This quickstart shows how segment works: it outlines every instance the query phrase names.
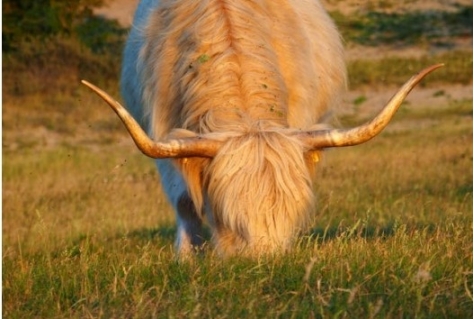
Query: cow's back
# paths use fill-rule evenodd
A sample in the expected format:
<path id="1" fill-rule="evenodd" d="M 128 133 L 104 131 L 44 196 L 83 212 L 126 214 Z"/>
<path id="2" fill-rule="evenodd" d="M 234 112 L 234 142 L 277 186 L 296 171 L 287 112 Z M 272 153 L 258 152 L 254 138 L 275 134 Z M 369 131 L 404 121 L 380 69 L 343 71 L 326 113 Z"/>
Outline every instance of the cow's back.
<path id="1" fill-rule="evenodd" d="M 185 128 L 198 133 L 233 130 L 263 122 L 271 126 L 284 126 L 307 128 L 317 123 L 330 108 L 337 103 L 345 84 L 345 72 L 342 46 L 336 29 L 318 1 L 221 1 L 214 0 L 196 1 L 147 1 L 140 2 L 125 52 L 122 80 L 122 86 L 126 103 L 136 117 L 150 116 L 151 133 L 157 138 L 163 137 L 174 128 Z"/>

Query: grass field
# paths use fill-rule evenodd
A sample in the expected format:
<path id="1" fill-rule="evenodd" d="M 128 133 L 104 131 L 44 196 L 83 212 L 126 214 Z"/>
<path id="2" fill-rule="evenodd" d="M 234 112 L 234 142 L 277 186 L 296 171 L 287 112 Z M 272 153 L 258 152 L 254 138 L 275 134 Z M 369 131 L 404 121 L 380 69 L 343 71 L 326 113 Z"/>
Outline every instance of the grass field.
<path id="1" fill-rule="evenodd" d="M 388 130 L 375 140 L 363 146 L 329 151 L 323 160 L 315 189 L 319 197 L 313 227 L 289 256 L 251 261 L 238 259 L 221 260 L 209 252 L 192 264 L 178 264 L 172 250 L 175 227 L 171 212 L 159 190 L 158 179 L 153 164 L 136 150 L 120 127 L 102 122 L 107 118 L 115 119 L 111 113 L 87 126 L 94 132 L 82 138 L 79 132 L 63 133 L 66 138 L 55 143 L 26 141 L 11 150 L 4 148 L 3 165 L 3 311 L 6 318 L 96 318 L 281 317 L 285 318 L 372 317 L 463 318 L 472 315 L 472 132 L 471 101 L 456 101 L 441 109 L 431 109 L 427 106 L 401 112 Z M 107 109 L 98 100 L 84 104 L 85 112 L 93 115 L 97 108 Z M 82 101 L 93 101 L 83 92 L 76 98 Z M 9 126 L 5 125 L 4 138 L 9 139 Z M 66 141 L 67 135 L 78 142 Z M 102 141 L 101 134 L 110 136 Z"/>
<path id="2" fill-rule="evenodd" d="M 303 234 L 292 252 L 287 255 L 250 260 L 235 258 L 222 260 L 209 249 L 193 261 L 178 263 L 173 252 L 175 227 L 173 214 L 160 190 L 159 178 L 153 163 L 137 150 L 119 121 L 103 102 L 80 85 L 77 77 L 95 78 L 95 74 L 107 69 L 109 80 L 98 79 L 114 96 L 118 96 L 116 79 L 109 79 L 115 70 L 93 57 L 94 66 L 84 70 L 79 57 L 72 57 L 66 47 L 55 59 L 70 58 L 74 66 L 62 70 L 56 66 L 33 69 L 11 62 L 4 70 L 3 119 L 3 224 L 3 318 L 471 318 L 473 314 L 472 245 L 472 99 L 447 98 L 442 105 L 405 104 L 385 131 L 372 141 L 358 147 L 328 150 L 320 163 L 315 186 L 317 201 L 311 228 Z M 380 89 L 400 83 L 420 67 L 446 60 L 452 63 L 424 83 L 426 87 L 439 88 L 436 94 L 449 95 L 451 83 L 472 85 L 472 52 L 452 52 L 414 59 L 399 57 L 390 60 L 350 61 L 351 88 L 368 87 Z M 363 118 L 353 113 L 340 117 L 341 126 L 349 126 L 364 122 L 367 111 Z M 354 108 L 364 109 L 364 100 L 354 101 Z"/>

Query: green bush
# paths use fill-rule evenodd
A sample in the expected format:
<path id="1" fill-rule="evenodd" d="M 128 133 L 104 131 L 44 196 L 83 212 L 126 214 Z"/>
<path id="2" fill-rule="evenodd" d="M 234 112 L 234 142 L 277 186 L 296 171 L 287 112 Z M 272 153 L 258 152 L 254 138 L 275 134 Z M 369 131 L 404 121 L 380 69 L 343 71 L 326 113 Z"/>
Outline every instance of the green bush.
<path id="1" fill-rule="evenodd" d="M 3 92 L 5 96 L 21 96 L 35 94 L 47 94 L 61 92 L 73 92 L 80 86 L 80 79 L 86 79 L 100 85 L 118 82 L 121 57 L 121 48 L 118 54 L 97 54 L 85 46 L 76 38 L 57 36 L 43 40 L 36 40 L 20 43 L 17 52 L 3 55 Z"/>
<path id="2" fill-rule="evenodd" d="M 124 34 L 125 30 L 118 25 L 116 21 L 111 21 L 95 17 L 91 8 L 103 4 L 103 0 L 71 0 L 67 1 L 59 0 L 7 0 L 2 3 L 3 12 L 2 47 L 4 53 L 14 52 L 19 50 L 24 42 L 44 41 L 56 37 L 66 37 L 77 38 L 85 45 L 96 52 L 104 52 L 105 48 L 111 43 L 117 43 L 117 38 Z"/>
<path id="3" fill-rule="evenodd" d="M 418 43 L 421 41 L 436 42 L 441 45 L 450 45 L 451 37 L 462 36 L 472 36 L 473 15 L 472 6 L 460 6 L 454 11 L 435 11 L 433 10 L 397 13 L 389 13 L 373 11 L 363 14 L 358 14 L 350 17 L 342 15 L 340 12 L 332 12 L 331 15 L 340 29 L 344 38 L 349 41 L 364 45 L 376 46 L 382 44 L 395 44 L 410 45 Z"/>
<path id="4" fill-rule="evenodd" d="M 2 31 L 3 47 L 3 55 L 4 93 L 18 96 L 28 94 L 57 92 L 74 90 L 78 86 L 81 79 L 90 79 L 96 83 L 117 82 L 121 55 L 126 30 L 113 20 L 107 20 L 93 15 L 92 7 L 102 4 L 103 0 L 72 0 L 68 1 L 58 0 L 5 0 L 3 4 L 3 27 Z"/>
<path id="5" fill-rule="evenodd" d="M 77 36 L 81 43 L 82 43 L 96 53 L 113 53 L 115 56 L 117 52 L 121 52 L 124 41 L 124 37 L 127 30 L 119 26 L 119 24 L 114 20 L 108 20 L 101 17 L 91 16 L 86 19 L 83 23 L 78 25 L 75 29 Z"/>

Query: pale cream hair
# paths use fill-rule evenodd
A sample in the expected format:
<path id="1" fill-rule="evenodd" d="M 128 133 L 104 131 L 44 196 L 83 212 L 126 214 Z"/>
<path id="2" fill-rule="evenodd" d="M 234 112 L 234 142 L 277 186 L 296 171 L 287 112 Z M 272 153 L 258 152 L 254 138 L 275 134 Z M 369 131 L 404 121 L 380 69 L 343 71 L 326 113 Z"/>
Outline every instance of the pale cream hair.
<path id="1" fill-rule="evenodd" d="M 309 166 L 314 165 L 306 157 L 305 150 L 296 139 L 282 132 L 287 128 L 307 129 L 320 122 L 322 117 L 339 103 L 346 79 L 342 45 L 336 28 L 318 1 L 300 0 L 263 0 L 257 1 L 215 0 L 190 1 L 186 0 L 165 0 L 151 14 L 144 31 L 145 44 L 140 53 L 138 68 L 142 78 L 144 107 L 150 123 L 150 134 L 157 140 L 169 135 L 184 136 L 199 134 L 210 134 L 227 141 L 214 159 L 193 158 L 174 161 L 188 184 L 189 192 L 198 211 L 203 211 L 207 203 L 210 209 L 209 218 L 214 226 L 217 245 L 223 252 L 274 250 L 278 247 L 286 248 L 308 219 L 313 200 Z"/>

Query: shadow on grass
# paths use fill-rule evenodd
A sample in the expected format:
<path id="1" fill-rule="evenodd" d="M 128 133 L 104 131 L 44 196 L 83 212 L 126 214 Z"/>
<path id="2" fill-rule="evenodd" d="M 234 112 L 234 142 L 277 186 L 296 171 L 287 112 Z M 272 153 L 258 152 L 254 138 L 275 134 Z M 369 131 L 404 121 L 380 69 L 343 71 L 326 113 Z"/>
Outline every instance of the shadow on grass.
<path id="1" fill-rule="evenodd" d="M 165 225 L 154 228 L 143 228 L 132 231 L 127 234 L 127 238 L 141 241 L 145 241 L 157 239 L 172 242 L 176 239 L 177 227 L 170 225 Z M 203 227 L 203 239 L 208 242 L 212 236 L 210 229 L 207 227 Z"/>
<path id="2" fill-rule="evenodd" d="M 297 246 L 313 243 L 322 245 L 337 240 L 349 241 L 361 238 L 370 240 L 375 239 L 387 239 L 394 236 L 400 232 L 407 234 L 423 231 L 429 233 L 435 232 L 438 226 L 434 224 L 414 224 L 408 225 L 395 222 L 390 222 L 383 226 L 374 226 L 368 225 L 359 219 L 355 224 L 348 226 L 334 225 L 330 225 L 324 228 L 320 227 L 313 228 L 307 233 L 302 236 L 306 240 L 301 240 Z M 175 242 L 177 228 L 173 225 L 165 225 L 154 228 L 143 228 L 124 233 L 119 233 L 111 237 L 101 239 L 82 234 L 68 247 L 57 252 L 52 255 L 58 257 L 65 254 L 70 257 L 75 257 L 81 255 L 82 247 L 89 247 L 89 251 L 94 247 L 103 246 L 105 243 L 114 245 L 124 239 L 129 240 L 135 243 L 141 243 L 145 244 L 152 242 L 160 246 L 164 245 L 166 246 L 171 245 Z M 204 227 L 203 236 L 206 243 L 205 247 L 212 247 L 207 244 L 209 244 L 212 236 L 211 231 L 208 227 Z"/>
<path id="3" fill-rule="evenodd" d="M 154 228 L 143 228 L 135 230 L 127 234 L 128 238 L 142 241 L 145 240 L 151 240 L 159 238 L 163 240 L 172 242 L 176 235 L 177 228 L 174 226 L 162 226 Z"/>
<path id="4" fill-rule="evenodd" d="M 351 239 L 355 238 L 374 239 L 385 239 L 394 236 L 398 231 L 409 233 L 416 231 L 424 231 L 430 233 L 436 231 L 436 225 L 432 224 L 425 224 L 407 225 L 394 222 L 390 222 L 383 226 L 371 226 L 358 221 L 353 225 L 346 227 L 338 225 L 324 227 L 318 227 L 311 229 L 306 235 L 310 240 L 321 244 L 338 239 Z M 154 228 L 145 228 L 134 230 L 126 235 L 127 238 L 142 241 L 148 241 L 157 239 L 172 243 L 176 239 L 177 226 L 167 225 Z M 204 227 L 203 234 L 204 240 L 208 242 L 212 238 L 212 233 L 209 227 Z"/>

